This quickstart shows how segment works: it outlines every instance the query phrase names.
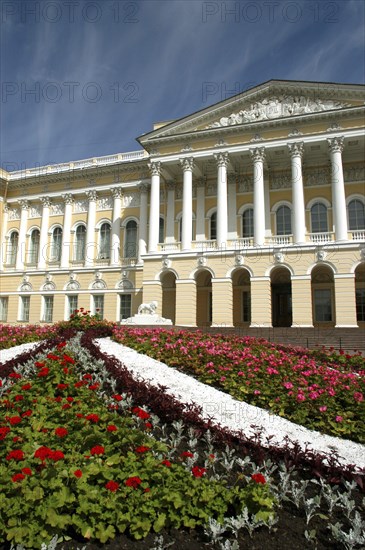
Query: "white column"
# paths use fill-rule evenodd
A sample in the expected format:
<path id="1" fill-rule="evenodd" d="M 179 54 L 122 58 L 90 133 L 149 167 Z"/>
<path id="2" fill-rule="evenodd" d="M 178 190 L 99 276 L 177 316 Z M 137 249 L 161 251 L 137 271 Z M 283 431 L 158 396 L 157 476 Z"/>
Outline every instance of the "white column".
<path id="1" fill-rule="evenodd" d="M 60 268 L 68 268 L 69 264 L 71 244 L 71 228 L 72 216 L 73 198 L 72 194 L 61 195 L 65 203 L 65 207 L 63 225 L 62 242 L 61 259 Z"/>
<path id="2" fill-rule="evenodd" d="M 265 211 L 264 188 L 264 168 L 263 164 L 265 157 L 265 152 L 264 147 L 259 147 L 250 150 L 251 157 L 253 162 L 254 176 L 253 186 L 254 188 L 254 244 L 257 246 L 263 246 L 265 239 Z"/>
<path id="3" fill-rule="evenodd" d="M 42 215 L 40 233 L 39 256 L 38 265 L 38 269 L 45 269 L 47 262 L 49 254 L 48 253 L 48 234 L 49 218 L 51 202 L 49 197 L 41 197 L 42 209 Z"/>
<path id="4" fill-rule="evenodd" d="M 0 206 L 3 208 L 2 233 L 3 238 L 1 239 L 0 248 L 0 271 L 2 271 L 4 266 L 4 263 L 6 263 L 7 245 L 6 237 L 9 211 L 7 204 L 3 205 L 2 201 L 1 203 L 0 201 Z"/>
<path id="5" fill-rule="evenodd" d="M 198 182 L 197 190 L 196 209 L 196 241 L 206 241 L 205 228 L 205 188 L 206 178 L 201 178 Z"/>
<path id="6" fill-rule="evenodd" d="M 148 164 L 151 174 L 150 208 L 149 225 L 149 237 L 148 252 L 155 252 L 158 250 L 159 232 L 160 204 L 160 186 L 161 162 L 152 162 Z"/>
<path id="7" fill-rule="evenodd" d="M 175 242 L 174 226 L 175 222 L 175 190 L 176 182 L 172 180 L 166 183 L 167 193 L 167 202 L 166 225 L 166 243 L 171 243 Z"/>
<path id="8" fill-rule="evenodd" d="M 305 210 L 304 195 L 302 171 L 302 159 L 304 148 L 303 142 L 295 142 L 297 143 L 288 144 L 289 151 L 291 156 L 292 191 L 293 219 L 293 226 L 292 230 L 293 236 L 293 243 L 297 244 L 301 244 L 305 243 L 305 236 L 306 232 L 305 223 Z"/>
<path id="9" fill-rule="evenodd" d="M 237 217 L 236 198 L 237 194 L 236 187 L 236 182 L 237 178 L 236 174 L 230 174 L 228 177 L 228 239 L 234 240 L 237 239 Z"/>
<path id="10" fill-rule="evenodd" d="M 85 193 L 88 199 L 88 209 L 87 222 L 86 235 L 85 258 L 85 267 L 89 267 L 94 265 L 95 251 L 96 247 L 95 238 L 96 212 L 97 195 L 96 191 L 92 190 Z"/>
<path id="11" fill-rule="evenodd" d="M 192 174 L 194 159 L 190 157 L 188 158 L 180 159 L 180 163 L 183 170 L 183 197 L 182 220 L 182 250 L 190 250 L 192 245 Z"/>
<path id="12" fill-rule="evenodd" d="M 271 220 L 270 197 L 270 184 L 268 174 L 264 172 L 264 192 L 265 214 L 265 236 L 268 240 L 270 238 L 272 234 L 271 229 Z"/>
<path id="13" fill-rule="evenodd" d="M 139 264 L 142 260 L 141 256 L 147 254 L 147 229 L 148 207 L 147 205 L 148 201 L 148 186 L 143 183 L 139 185 L 140 197 L 140 209 L 139 232 L 138 262 Z"/>
<path id="14" fill-rule="evenodd" d="M 20 225 L 19 230 L 18 248 L 16 260 L 16 270 L 23 270 L 24 266 L 26 247 L 26 234 L 27 226 L 28 212 L 29 204 L 27 200 L 21 200 L 19 202 L 21 209 Z"/>
<path id="15" fill-rule="evenodd" d="M 217 188 L 217 247 L 222 248 L 226 247 L 228 230 L 228 209 L 227 186 L 227 166 L 229 161 L 228 157 L 228 153 L 219 153 L 214 156 L 216 160 L 218 169 Z"/>
<path id="16" fill-rule="evenodd" d="M 329 145 L 331 161 L 331 170 L 332 174 L 331 178 L 332 184 L 332 196 L 335 239 L 337 241 L 346 241 L 348 238 L 347 215 L 344 182 L 342 159 L 342 154 L 344 138 L 339 136 L 327 140 Z"/>
<path id="17" fill-rule="evenodd" d="M 112 226 L 111 235 L 111 259 L 110 264 L 115 266 L 119 265 L 120 251 L 120 232 L 121 218 L 122 196 L 122 187 L 116 187 L 111 189 L 113 200 Z"/>

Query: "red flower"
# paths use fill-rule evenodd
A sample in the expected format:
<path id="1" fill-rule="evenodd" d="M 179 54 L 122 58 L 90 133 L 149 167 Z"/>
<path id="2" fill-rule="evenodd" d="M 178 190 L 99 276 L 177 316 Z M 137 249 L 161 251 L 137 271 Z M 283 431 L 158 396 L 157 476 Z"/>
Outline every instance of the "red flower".
<path id="1" fill-rule="evenodd" d="M 43 462 L 46 458 L 50 458 L 52 451 L 51 449 L 45 446 L 41 446 L 35 451 L 34 456 L 36 458 L 38 458 L 42 460 Z"/>
<path id="2" fill-rule="evenodd" d="M 25 454 L 22 450 L 18 449 L 16 450 L 14 450 L 10 451 L 6 457 L 7 460 L 22 460 L 25 458 Z"/>
<path id="3" fill-rule="evenodd" d="M 106 449 L 102 446 L 101 446 L 97 445 L 99 446 L 94 446 L 91 450 L 91 455 L 100 455 L 104 454 L 105 450 Z"/>
<path id="4" fill-rule="evenodd" d="M 22 439 L 18 436 L 16 436 L 12 438 L 13 443 L 14 442 L 17 442 L 21 440 Z"/>
<path id="5" fill-rule="evenodd" d="M 64 453 L 61 451 L 57 450 L 55 451 L 51 451 L 51 454 L 49 458 L 55 461 L 57 461 L 65 458 Z"/>
<path id="6" fill-rule="evenodd" d="M 140 446 L 135 449 L 135 451 L 138 453 L 142 453 L 146 452 L 150 450 L 150 448 L 146 446 Z"/>
<path id="7" fill-rule="evenodd" d="M 21 421 L 21 417 L 19 416 L 13 416 L 15 417 L 10 417 L 9 420 L 10 424 L 13 425 L 19 424 Z"/>
<path id="8" fill-rule="evenodd" d="M 61 383 L 57 385 L 57 389 L 62 390 L 63 390 L 67 389 L 69 385 L 67 384 Z"/>
<path id="9" fill-rule="evenodd" d="M 59 356 L 56 355 L 52 353 L 49 353 L 47 356 L 47 358 L 53 360 L 58 361 L 60 359 Z"/>
<path id="10" fill-rule="evenodd" d="M 83 380 L 92 380 L 92 375 L 90 374 L 87 374 L 83 375 Z"/>
<path id="11" fill-rule="evenodd" d="M 108 425 L 107 427 L 107 431 L 112 432 L 113 432 L 117 431 L 117 427 L 114 425 Z"/>
<path id="12" fill-rule="evenodd" d="M 93 391 L 98 389 L 100 386 L 100 384 L 99 383 L 95 383 L 95 384 L 89 386 L 89 389 Z"/>
<path id="13" fill-rule="evenodd" d="M 61 438 L 66 436 L 67 434 L 68 436 L 68 430 L 62 427 L 59 427 L 55 429 L 55 435 L 56 435 Z"/>
<path id="14" fill-rule="evenodd" d="M 116 394 L 112 396 L 112 398 L 119 402 L 119 401 L 123 400 L 123 398 L 120 394 Z"/>
<path id="15" fill-rule="evenodd" d="M 11 479 L 12 479 L 13 482 L 17 482 L 21 481 L 25 479 L 25 477 L 22 473 L 18 473 L 14 475 L 13 475 Z"/>
<path id="16" fill-rule="evenodd" d="M 18 402 L 23 400 L 24 399 L 23 395 L 17 394 L 15 397 L 15 401 Z"/>
<path id="17" fill-rule="evenodd" d="M 202 467 L 196 466 L 195 465 L 192 469 L 192 473 L 194 477 L 199 478 L 200 478 L 206 473 L 206 469 Z"/>
<path id="18" fill-rule="evenodd" d="M 35 362 L 35 366 L 39 368 L 44 367 L 45 367 L 45 362 L 37 362 L 39 361 Z"/>
<path id="19" fill-rule="evenodd" d="M 62 342 L 58 344 L 57 347 L 59 350 L 66 346 L 67 344 L 66 342 Z"/>
<path id="20" fill-rule="evenodd" d="M 68 363 L 73 364 L 75 364 L 75 360 L 71 357 L 65 354 L 63 356 L 63 360 Z"/>
<path id="21" fill-rule="evenodd" d="M 259 473 L 257 473 L 252 475 L 251 474 L 251 479 L 257 483 L 260 484 L 266 484 L 266 480 L 263 474 Z"/>
<path id="22" fill-rule="evenodd" d="M 76 417 L 79 418 L 83 418 L 83 414 L 81 413 L 76 413 Z"/>
<path id="23" fill-rule="evenodd" d="M 57 397 L 53 399 L 55 400 L 53 401 L 58 402 L 62 402 L 62 399 L 64 399 L 60 396 Z"/>
<path id="24" fill-rule="evenodd" d="M 194 454 L 188 451 L 183 451 L 185 452 L 182 452 L 180 456 L 184 458 L 193 458 Z"/>
<path id="25" fill-rule="evenodd" d="M 81 478 L 83 474 L 82 475 L 82 471 L 78 469 L 79 470 L 74 471 L 74 476 L 78 478 Z"/>
<path id="26" fill-rule="evenodd" d="M 63 405 L 62 408 L 64 410 L 70 409 L 71 407 L 72 406 L 68 403 L 67 403 Z"/>
<path id="27" fill-rule="evenodd" d="M 23 377 L 18 373 L 13 372 L 13 374 L 12 372 L 9 376 L 9 378 L 17 379 L 21 379 Z"/>
<path id="28" fill-rule="evenodd" d="M 119 483 L 118 483 L 114 481 L 110 481 L 105 484 L 106 489 L 107 489 L 112 492 L 116 492 L 117 491 L 119 487 Z"/>
<path id="29" fill-rule="evenodd" d="M 22 470 L 21 470 L 23 474 L 28 475 L 30 475 L 28 476 L 32 475 L 32 470 L 30 468 L 24 467 L 26 468 L 22 468 Z"/>
<path id="30" fill-rule="evenodd" d="M 99 421 L 99 416 L 96 414 L 90 414 L 85 417 L 85 418 L 91 422 L 96 423 Z"/>
<path id="31" fill-rule="evenodd" d="M 22 417 L 28 417 L 32 415 L 32 411 L 30 410 L 25 411 L 22 415 Z"/>
<path id="32" fill-rule="evenodd" d="M 1 440 L 5 439 L 6 435 L 10 432 L 10 428 L 8 427 L 0 427 L 0 440 Z"/>
<path id="33" fill-rule="evenodd" d="M 80 382 L 76 382 L 74 385 L 75 388 L 78 388 L 83 386 L 84 384 L 84 382 L 82 381 L 78 381 Z"/>
<path id="34" fill-rule="evenodd" d="M 68 374 L 69 370 L 66 366 L 64 369 L 63 367 L 63 372 L 64 374 Z"/>
<path id="35" fill-rule="evenodd" d="M 39 371 L 37 376 L 40 377 L 44 377 L 48 375 L 49 373 L 49 369 L 48 367 L 44 367 Z"/>
<path id="36" fill-rule="evenodd" d="M 145 428 L 148 429 L 152 428 L 152 424 L 149 422 L 145 422 Z"/>
<path id="37" fill-rule="evenodd" d="M 141 419 L 146 420 L 149 418 L 150 418 L 150 414 L 145 411 L 142 409 L 138 407 L 134 407 L 132 411 Z"/>
<path id="38" fill-rule="evenodd" d="M 169 460 L 166 459 L 162 461 L 162 464 L 170 468 L 172 464 Z"/>
<path id="39" fill-rule="evenodd" d="M 65 399 L 70 403 L 72 403 L 74 400 L 74 398 L 70 396 Z"/>
<path id="40" fill-rule="evenodd" d="M 20 388 L 25 391 L 31 389 L 31 387 L 32 387 L 30 383 L 24 385 Z"/>
<path id="41" fill-rule="evenodd" d="M 142 482 L 142 480 L 138 477 L 136 476 L 128 478 L 125 482 L 125 485 L 129 487 L 138 488 L 138 487 Z"/>

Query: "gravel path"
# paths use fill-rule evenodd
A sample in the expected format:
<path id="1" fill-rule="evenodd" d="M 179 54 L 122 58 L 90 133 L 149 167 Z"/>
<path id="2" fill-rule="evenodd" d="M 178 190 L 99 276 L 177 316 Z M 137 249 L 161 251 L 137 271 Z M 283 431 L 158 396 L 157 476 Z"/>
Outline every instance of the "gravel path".
<path id="1" fill-rule="evenodd" d="M 266 437 L 271 437 L 270 445 L 283 445 L 285 436 L 289 437 L 292 442 L 298 442 L 301 448 L 308 447 L 316 452 L 329 455 L 335 452 L 339 455 L 339 461 L 343 464 L 353 464 L 359 468 L 365 468 L 365 445 L 327 435 L 308 429 L 254 406 L 236 400 L 227 394 L 204 384 L 187 375 L 167 366 L 162 363 L 106 338 L 95 340 L 102 352 L 115 357 L 135 375 L 155 386 L 160 385 L 165 386 L 168 394 L 172 395 L 181 402 L 188 403 L 194 403 L 202 407 L 202 416 L 207 419 L 212 418 L 215 423 L 232 431 L 243 431 L 249 436 L 254 435 L 258 428 L 263 429 L 262 442 L 264 446 Z"/>

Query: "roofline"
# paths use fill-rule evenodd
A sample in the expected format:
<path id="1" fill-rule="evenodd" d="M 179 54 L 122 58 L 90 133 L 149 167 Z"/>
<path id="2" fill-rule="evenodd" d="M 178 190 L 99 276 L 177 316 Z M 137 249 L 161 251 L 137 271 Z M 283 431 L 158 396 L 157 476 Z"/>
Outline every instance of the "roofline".
<path id="1" fill-rule="evenodd" d="M 180 122 L 186 118 L 190 118 L 201 113 L 208 110 L 213 106 L 218 107 L 228 101 L 234 100 L 243 94 L 247 92 L 252 91 L 258 88 L 264 87 L 271 83 L 284 83 L 313 84 L 317 85 L 319 84 L 328 85 L 365 87 L 365 82 L 364 84 L 354 83 L 347 83 L 316 81 L 297 80 L 275 79 L 271 79 L 238 93 L 225 99 L 219 101 L 208 106 L 181 117 L 162 127 L 165 131 L 171 126 Z M 152 130 L 148 132 L 137 137 L 136 140 L 142 147 L 144 147 L 141 140 L 150 135 L 163 129 L 161 127 L 160 129 Z"/>

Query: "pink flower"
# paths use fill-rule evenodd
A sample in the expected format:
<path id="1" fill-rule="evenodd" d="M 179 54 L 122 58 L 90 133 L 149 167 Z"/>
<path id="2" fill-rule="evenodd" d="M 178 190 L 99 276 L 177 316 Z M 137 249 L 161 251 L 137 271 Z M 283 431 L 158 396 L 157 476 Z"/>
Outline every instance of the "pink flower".
<path id="1" fill-rule="evenodd" d="M 364 398 L 362 393 L 360 392 L 354 392 L 353 398 L 354 396 L 355 401 L 360 402 L 362 402 Z"/>
<path id="2" fill-rule="evenodd" d="M 337 415 L 335 420 L 339 423 L 343 421 L 343 417 L 339 415 Z"/>
<path id="3" fill-rule="evenodd" d="M 291 382 L 287 382 L 282 385 L 287 389 L 289 389 L 293 388 L 293 384 Z"/>
<path id="4" fill-rule="evenodd" d="M 327 410 L 327 406 L 320 406 L 319 409 L 320 412 L 325 412 Z"/>

